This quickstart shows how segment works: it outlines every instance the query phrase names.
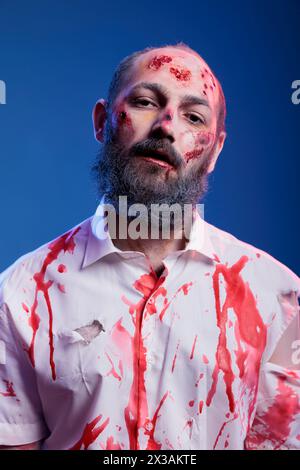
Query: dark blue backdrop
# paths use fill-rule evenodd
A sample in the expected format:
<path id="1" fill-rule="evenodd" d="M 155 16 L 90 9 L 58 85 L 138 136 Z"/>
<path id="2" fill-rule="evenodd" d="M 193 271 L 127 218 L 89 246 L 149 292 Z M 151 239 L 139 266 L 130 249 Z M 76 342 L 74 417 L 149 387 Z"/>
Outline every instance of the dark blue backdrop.
<path id="1" fill-rule="evenodd" d="M 299 274 L 300 269 L 298 215 L 299 135 L 300 105 L 293 105 L 291 83 L 300 78 L 299 61 L 300 46 L 299 35 L 300 1 L 188 1 L 82 1 L 26 1 L 0 0 L 0 79 L 5 81 L 7 89 L 7 105 L 0 105 L 0 135 L 1 181 L 0 189 L 1 231 L 0 271 L 21 255 L 52 239 L 95 212 L 96 201 L 88 170 L 98 148 L 93 139 L 91 117 L 92 106 L 98 97 L 104 97 L 114 68 L 125 55 L 150 45 L 184 41 L 203 55 L 223 84 L 228 106 L 227 141 L 210 182 L 210 190 L 205 200 L 205 217 L 209 222 L 270 253 Z"/>

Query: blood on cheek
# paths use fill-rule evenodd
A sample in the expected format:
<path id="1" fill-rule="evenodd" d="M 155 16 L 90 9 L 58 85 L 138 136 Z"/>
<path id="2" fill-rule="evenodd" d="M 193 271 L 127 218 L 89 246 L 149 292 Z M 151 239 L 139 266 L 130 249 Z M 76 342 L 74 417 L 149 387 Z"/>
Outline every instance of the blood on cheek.
<path id="1" fill-rule="evenodd" d="M 127 111 L 126 112 L 123 106 L 118 106 L 114 111 L 113 113 L 112 122 L 114 128 L 118 131 L 124 132 L 127 134 L 132 132 L 133 130 L 132 121 Z"/>
<path id="2" fill-rule="evenodd" d="M 193 147 L 192 149 L 184 153 L 184 157 L 187 164 L 191 160 L 198 159 L 210 148 L 214 140 L 215 135 L 213 133 L 206 131 L 202 131 L 195 133 L 189 132 L 187 138 Z"/>

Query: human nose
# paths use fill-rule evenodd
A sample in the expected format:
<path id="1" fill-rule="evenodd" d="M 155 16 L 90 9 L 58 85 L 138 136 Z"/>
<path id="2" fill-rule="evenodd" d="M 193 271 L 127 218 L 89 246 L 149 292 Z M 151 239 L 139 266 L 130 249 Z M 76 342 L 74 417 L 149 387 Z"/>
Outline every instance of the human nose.
<path id="1" fill-rule="evenodd" d="M 168 110 L 163 110 L 157 118 L 157 119 L 153 125 L 152 129 L 151 136 L 159 138 L 168 138 L 173 144 L 175 141 L 173 115 L 172 111 Z"/>

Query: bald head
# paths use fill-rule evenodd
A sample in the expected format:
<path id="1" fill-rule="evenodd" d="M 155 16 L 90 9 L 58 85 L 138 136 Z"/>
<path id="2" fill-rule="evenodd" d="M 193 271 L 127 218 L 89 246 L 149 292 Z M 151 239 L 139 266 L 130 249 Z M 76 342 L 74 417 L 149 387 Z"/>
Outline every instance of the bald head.
<path id="1" fill-rule="evenodd" d="M 190 63 L 190 67 L 195 69 L 197 62 L 201 69 L 201 75 L 198 74 L 199 86 L 206 75 L 209 81 L 202 87 L 204 96 L 210 91 L 209 87 L 216 87 L 217 97 L 217 127 L 216 131 L 217 135 L 222 131 L 225 131 L 226 107 L 225 99 L 221 84 L 209 66 L 199 54 L 188 46 L 182 42 L 174 45 L 167 45 L 160 47 L 148 47 L 142 50 L 133 53 L 122 60 L 117 67 L 112 78 L 109 88 L 107 100 L 108 111 L 110 111 L 114 103 L 116 98 L 129 81 L 134 73 L 144 66 L 151 68 L 149 69 L 157 70 L 161 67 L 167 67 L 175 77 L 179 78 L 181 68 L 174 66 L 174 59 L 170 60 L 175 55 L 180 61 L 181 52 L 184 52 L 185 61 Z M 181 78 L 188 78 L 189 74 L 182 74 Z"/>

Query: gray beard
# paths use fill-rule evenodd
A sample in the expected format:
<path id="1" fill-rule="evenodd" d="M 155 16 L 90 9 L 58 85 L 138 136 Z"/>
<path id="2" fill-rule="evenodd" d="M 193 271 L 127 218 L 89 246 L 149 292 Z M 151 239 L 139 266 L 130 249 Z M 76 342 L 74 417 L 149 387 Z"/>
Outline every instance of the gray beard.
<path id="1" fill-rule="evenodd" d="M 213 150 L 204 158 L 199 161 L 187 172 L 180 172 L 183 158 L 173 150 L 174 159 L 178 164 L 175 177 L 166 179 L 160 177 L 162 169 L 155 165 L 147 165 L 147 172 L 140 167 L 135 151 L 135 145 L 129 150 L 120 145 L 116 139 L 108 132 L 105 141 L 100 148 L 95 162 L 92 168 L 92 173 L 95 178 L 97 193 L 100 200 L 105 193 L 105 202 L 113 205 L 118 214 L 119 196 L 127 196 L 127 206 L 138 203 L 146 206 L 150 221 L 151 211 L 151 204 L 165 204 L 169 206 L 177 203 L 183 208 L 185 204 L 198 204 L 205 194 L 208 187 L 208 175 L 207 170 Z M 149 142 L 158 146 L 164 141 L 157 139 L 150 139 L 144 142 L 146 148 Z M 147 184 L 145 176 L 152 182 Z"/>

